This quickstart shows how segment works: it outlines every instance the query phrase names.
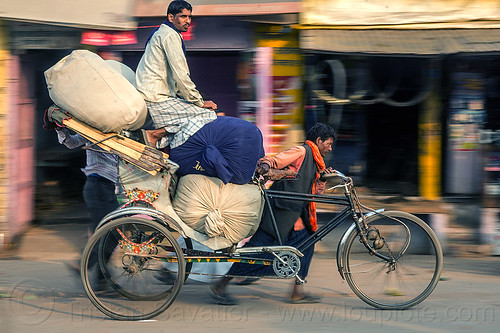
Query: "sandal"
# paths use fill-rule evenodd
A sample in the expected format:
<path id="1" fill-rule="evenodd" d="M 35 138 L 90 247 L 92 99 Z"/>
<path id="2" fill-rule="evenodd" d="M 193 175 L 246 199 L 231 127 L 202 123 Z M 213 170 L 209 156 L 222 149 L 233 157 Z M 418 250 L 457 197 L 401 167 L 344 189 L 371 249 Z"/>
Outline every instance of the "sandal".
<path id="1" fill-rule="evenodd" d="M 293 298 L 293 296 L 290 300 L 290 303 L 295 304 L 306 304 L 319 303 L 322 297 L 321 296 L 309 293 L 305 293 L 302 297 L 298 298 Z"/>

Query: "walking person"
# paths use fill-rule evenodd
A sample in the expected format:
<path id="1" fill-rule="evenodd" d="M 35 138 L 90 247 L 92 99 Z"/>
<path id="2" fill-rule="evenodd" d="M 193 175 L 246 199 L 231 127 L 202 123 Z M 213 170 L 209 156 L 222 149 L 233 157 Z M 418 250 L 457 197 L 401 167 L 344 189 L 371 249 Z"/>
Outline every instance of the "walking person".
<path id="1" fill-rule="evenodd" d="M 118 181 L 118 156 L 92 149 L 86 149 L 86 164 L 82 171 L 86 176 L 86 180 L 83 189 L 83 196 L 88 212 L 88 238 L 92 235 L 100 222 L 106 215 L 114 210 L 119 206 L 116 193 L 116 189 Z M 68 129 L 59 126 L 51 121 L 46 111 L 44 119 L 44 128 L 49 129 L 55 129 L 57 134 L 59 143 L 65 145 L 68 149 L 73 149 L 84 146 L 88 147 L 92 143 L 79 134 L 71 134 Z M 79 261 L 66 263 L 68 267 L 80 277 L 80 266 Z M 111 256 L 118 241 L 111 243 L 110 247 L 105 250 L 104 255 L 108 260 Z M 96 276 L 97 282 L 100 283 L 104 281 L 104 277 L 99 269 Z M 89 267 L 95 266 L 97 262 L 96 255 L 93 255 L 90 260 Z"/>
<path id="2" fill-rule="evenodd" d="M 321 175 L 334 172 L 331 167 L 326 168 L 323 158 L 331 151 L 336 138 L 334 129 L 327 124 L 317 123 L 307 133 L 304 145 L 296 146 L 272 156 L 262 158 L 259 162 L 256 172 L 263 175 L 271 169 L 282 169 L 287 168 L 297 173 L 299 177 L 292 181 L 275 181 L 270 189 L 282 191 L 315 194 L 323 194 L 326 181 Z M 284 240 L 283 245 L 297 247 L 312 233 L 317 230 L 316 207 L 314 202 L 279 199 L 271 199 L 270 203 L 276 220 L 280 238 Z M 303 282 L 307 276 L 310 264 L 314 251 L 314 245 L 303 252 L 304 256 L 300 258 L 301 266 L 289 297 L 290 303 L 314 303 L 319 301 L 320 297 L 304 291 Z M 244 247 L 251 247 L 269 245 L 279 245 L 269 211 L 266 207 L 259 228 Z M 270 266 L 234 263 L 227 275 L 236 276 L 267 276 L 275 274 Z M 224 277 L 212 284 L 210 289 L 217 303 L 223 305 L 235 305 L 239 302 L 226 291 L 227 286 L 233 277 Z"/>

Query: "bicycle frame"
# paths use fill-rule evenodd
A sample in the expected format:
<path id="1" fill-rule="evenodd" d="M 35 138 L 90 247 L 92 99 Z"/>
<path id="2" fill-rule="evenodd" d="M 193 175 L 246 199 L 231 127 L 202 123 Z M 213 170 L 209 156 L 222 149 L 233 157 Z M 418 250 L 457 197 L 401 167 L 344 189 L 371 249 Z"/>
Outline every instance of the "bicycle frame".
<path id="1" fill-rule="evenodd" d="M 265 205 L 265 209 L 269 209 L 271 218 L 279 245 L 284 245 L 278 232 L 276 220 L 270 204 L 270 199 L 276 198 L 277 199 L 283 199 L 299 201 L 314 202 L 332 204 L 346 206 L 340 213 L 312 234 L 297 247 L 298 250 L 302 252 L 321 240 L 330 232 L 340 225 L 350 214 L 356 214 L 348 198 L 320 195 L 304 194 L 300 193 L 269 190 L 264 190 Z"/>
<path id="2" fill-rule="evenodd" d="M 269 209 L 271 218 L 279 245 L 282 245 L 283 243 L 279 234 L 275 217 L 270 204 L 271 199 L 281 199 L 332 204 L 346 207 L 329 221 L 312 234 L 296 248 L 301 252 L 309 248 L 322 239 L 346 220 L 350 216 L 353 220 L 353 224 L 345 235 L 351 232 L 353 228 L 357 229 L 361 236 L 361 241 L 370 253 L 388 262 L 394 262 L 395 259 L 380 254 L 377 250 L 370 246 L 366 238 L 366 229 L 365 218 L 373 214 L 382 214 L 384 209 L 375 210 L 365 215 L 355 209 L 356 206 L 352 195 L 350 186 L 346 184 L 335 186 L 345 188 L 345 197 L 325 195 L 319 195 L 263 189 L 265 201 L 265 209 Z"/>

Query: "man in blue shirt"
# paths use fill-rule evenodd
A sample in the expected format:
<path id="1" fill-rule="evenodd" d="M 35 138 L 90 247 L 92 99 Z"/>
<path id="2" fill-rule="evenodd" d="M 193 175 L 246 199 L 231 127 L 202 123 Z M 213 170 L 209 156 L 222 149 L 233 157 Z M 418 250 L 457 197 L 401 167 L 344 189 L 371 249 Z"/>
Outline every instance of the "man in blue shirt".
<path id="1" fill-rule="evenodd" d="M 83 190 L 83 197 L 89 212 L 89 234 L 92 234 L 103 217 L 118 207 L 118 203 L 116 195 L 116 187 L 118 176 L 118 159 L 115 155 L 90 149 L 86 150 L 86 166 L 82 170 L 87 178 Z M 83 146 L 88 146 L 91 142 L 78 134 L 70 134 L 66 128 L 56 127 L 59 143 L 64 144 L 67 148 L 72 149 Z"/>

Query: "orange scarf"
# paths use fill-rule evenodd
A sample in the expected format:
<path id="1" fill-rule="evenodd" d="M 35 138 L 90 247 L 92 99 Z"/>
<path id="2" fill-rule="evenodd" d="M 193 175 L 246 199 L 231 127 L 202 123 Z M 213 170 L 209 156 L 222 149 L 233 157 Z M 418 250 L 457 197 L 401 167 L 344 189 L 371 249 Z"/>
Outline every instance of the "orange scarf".
<path id="1" fill-rule="evenodd" d="M 305 143 L 311 147 L 314 159 L 317 165 L 317 169 L 315 178 L 312 189 L 312 194 L 316 194 L 316 183 L 320 176 L 319 171 L 325 170 L 325 163 L 323 157 L 322 157 L 316 144 L 310 140 L 306 140 Z M 308 207 L 309 215 L 309 221 L 313 231 L 317 230 L 316 202 L 310 202 Z"/>

